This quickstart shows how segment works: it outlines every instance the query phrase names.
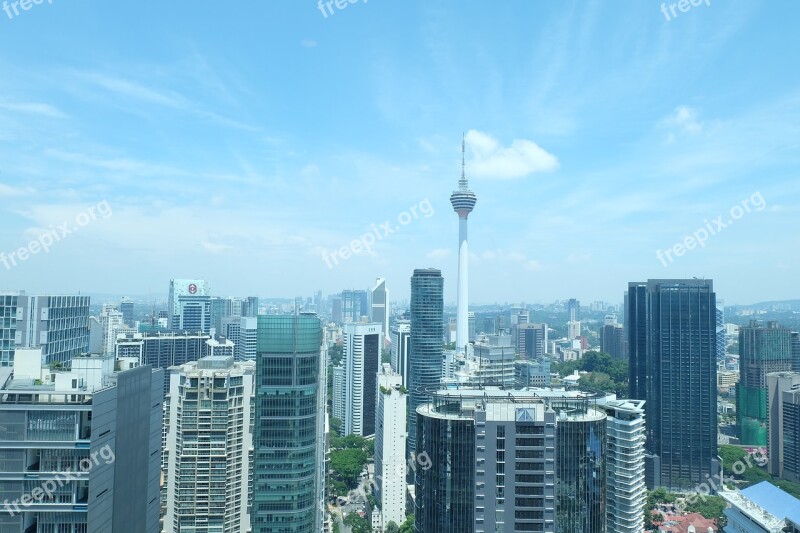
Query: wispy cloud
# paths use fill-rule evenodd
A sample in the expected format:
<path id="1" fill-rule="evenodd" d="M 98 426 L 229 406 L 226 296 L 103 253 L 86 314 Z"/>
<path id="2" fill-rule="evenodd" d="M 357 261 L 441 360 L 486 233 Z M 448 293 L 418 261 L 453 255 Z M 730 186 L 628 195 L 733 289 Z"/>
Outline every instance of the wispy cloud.
<path id="1" fill-rule="evenodd" d="M 34 114 L 55 118 L 65 118 L 68 116 L 50 104 L 30 102 L 20 103 L 0 102 L 0 109 L 4 109 L 9 111 Z"/>
<path id="2" fill-rule="evenodd" d="M 470 149 L 472 158 L 469 162 L 470 175 L 480 178 L 505 179 L 521 178 L 535 173 L 552 171 L 558 167 L 558 162 L 557 158 L 532 141 L 524 139 L 515 139 L 509 147 L 502 147 L 498 140 L 488 134 L 475 130 L 470 130 L 466 136 L 466 142 Z"/>

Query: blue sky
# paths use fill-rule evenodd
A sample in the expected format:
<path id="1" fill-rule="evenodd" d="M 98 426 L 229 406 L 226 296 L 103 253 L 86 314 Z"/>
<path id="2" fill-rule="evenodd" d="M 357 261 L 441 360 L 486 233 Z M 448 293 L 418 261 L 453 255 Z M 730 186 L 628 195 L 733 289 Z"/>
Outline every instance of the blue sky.
<path id="1" fill-rule="evenodd" d="M 165 296 L 170 277 L 208 278 L 215 294 L 287 297 L 370 286 L 375 277 L 386 277 L 395 298 L 406 298 L 413 268 L 436 267 L 444 270 L 447 301 L 455 301 L 457 221 L 448 201 L 460 173 L 461 133 L 467 132 L 467 173 L 479 202 L 470 218 L 471 294 L 473 302 L 547 302 L 559 298 L 619 301 L 628 281 L 665 277 L 711 277 L 726 304 L 797 298 L 800 233 L 800 81 L 797 1 L 710 1 L 666 20 L 657 1 L 476 2 L 359 0 L 324 16 L 314 0 L 243 1 L 238 3 L 46 1 L 10 18 L 0 10 L 0 251 L 8 255 L 68 221 L 75 231 L 7 269 L 0 262 L 0 289 Z M 750 198 L 765 200 L 703 244 L 662 262 L 655 251 L 667 250 Z M 322 257 L 388 221 L 398 230 L 330 268 Z M 396 220 L 428 199 L 433 215 Z M 108 205 L 112 215 L 88 219 L 89 206 Z"/>

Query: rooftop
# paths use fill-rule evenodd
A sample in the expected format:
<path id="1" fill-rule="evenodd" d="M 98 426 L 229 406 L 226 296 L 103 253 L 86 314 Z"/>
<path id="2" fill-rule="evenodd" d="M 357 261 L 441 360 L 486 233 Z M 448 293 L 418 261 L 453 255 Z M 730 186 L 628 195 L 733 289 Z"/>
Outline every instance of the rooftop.
<path id="1" fill-rule="evenodd" d="M 788 518 L 795 522 L 800 522 L 800 500 L 792 496 L 766 480 L 757 484 L 742 490 L 740 493 L 752 502 L 766 511 L 779 518 Z"/>

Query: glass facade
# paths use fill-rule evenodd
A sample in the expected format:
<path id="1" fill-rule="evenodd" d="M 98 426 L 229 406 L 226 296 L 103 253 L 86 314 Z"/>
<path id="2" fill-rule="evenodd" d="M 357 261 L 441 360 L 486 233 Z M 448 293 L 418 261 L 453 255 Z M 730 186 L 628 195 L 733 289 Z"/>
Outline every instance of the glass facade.
<path id="1" fill-rule="evenodd" d="M 604 447 L 606 427 L 606 418 L 604 414 L 590 409 L 586 413 L 566 414 L 559 416 L 556 426 L 556 533 L 604 533 L 606 529 L 606 500 Z"/>
<path id="2" fill-rule="evenodd" d="M 716 339 L 716 297 L 711 280 L 694 279 L 690 280 L 650 280 L 646 283 L 630 283 L 626 319 L 629 327 L 631 398 L 646 400 L 646 410 L 649 454 L 658 457 L 660 475 L 654 476 L 651 482 L 675 490 L 687 490 L 718 474 L 717 444 Z"/>
<path id="3" fill-rule="evenodd" d="M 441 416 L 437 414 L 417 414 L 417 438 L 416 449 L 429 455 L 431 465 L 429 469 L 416 467 L 416 489 L 415 533 L 445 533 L 474 531 L 475 495 L 475 425 L 473 420 L 454 416 Z M 429 406 L 421 406 L 420 412 L 429 413 Z"/>
<path id="4" fill-rule="evenodd" d="M 251 519 L 253 533 L 318 533 L 318 455 L 317 444 L 319 440 L 318 406 L 321 360 L 322 329 L 320 319 L 310 315 L 290 316 L 258 316 L 257 376 L 253 504 Z"/>
<path id="5" fill-rule="evenodd" d="M 416 269 L 411 280 L 411 338 L 410 342 L 408 387 L 409 391 L 408 427 L 409 431 L 408 444 L 410 453 L 415 451 L 417 426 L 416 419 L 416 408 L 431 399 L 425 388 L 440 384 L 442 369 L 443 288 L 444 281 L 440 271 L 435 269 Z"/>

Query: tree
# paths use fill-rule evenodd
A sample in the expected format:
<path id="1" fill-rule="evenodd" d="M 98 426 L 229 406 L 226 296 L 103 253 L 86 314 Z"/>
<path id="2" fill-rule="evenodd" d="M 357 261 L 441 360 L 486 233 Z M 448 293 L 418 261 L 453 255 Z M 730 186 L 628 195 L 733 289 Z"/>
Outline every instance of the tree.
<path id="1" fill-rule="evenodd" d="M 331 429 L 334 433 L 339 434 L 341 430 L 342 425 L 342 421 L 338 418 L 334 417 L 330 417 L 330 427 Z"/>
<path id="2" fill-rule="evenodd" d="M 385 363 L 391 363 L 391 352 L 389 349 L 383 348 L 381 354 L 381 360 L 382 364 Z"/>
<path id="3" fill-rule="evenodd" d="M 337 521 L 334 518 L 333 523 L 333 533 L 340 533 L 340 527 Z"/>
<path id="4" fill-rule="evenodd" d="M 338 366 L 343 356 L 343 344 L 335 343 L 329 348 L 328 353 L 329 359 L 332 366 Z"/>
<path id="5" fill-rule="evenodd" d="M 350 527 L 353 533 L 372 533 L 372 529 L 366 519 L 362 517 L 356 512 L 352 512 L 344 519 L 344 524 Z"/>
<path id="6" fill-rule="evenodd" d="M 367 460 L 367 455 L 362 449 L 343 449 L 331 451 L 331 469 L 335 477 L 346 485 L 350 489 L 355 488 L 358 484 L 359 477 Z"/>
<path id="7" fill-rule="evenodd" d="M 394 521 L 390 521 L 386 526 L 384 529 L 384 533 L 400 533 L 400 528 Z"/>
<path id="8" fill-rule="evenodd" d="M 727 523 L 724 511 L 726 508 L 726 503 L 724 499 L 718 496 L 706 496 L 691 503 L 686 507 L 686 511 L 692 513 L 700 513 L 704 518 L 715 519 L 718 525 L 723 526 Z"/>
<path id="9" fill-rule="evenodd" d="M 414 514 L 408 515 L 404 523 L 400 527 L 400 533 L 414 533 L 414 527 L 415 519 Z"/>

